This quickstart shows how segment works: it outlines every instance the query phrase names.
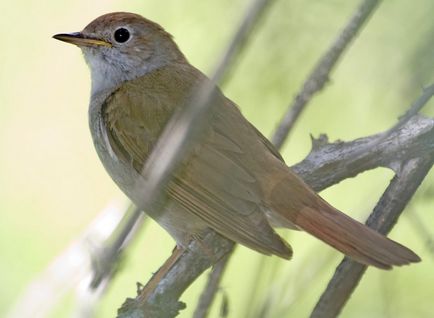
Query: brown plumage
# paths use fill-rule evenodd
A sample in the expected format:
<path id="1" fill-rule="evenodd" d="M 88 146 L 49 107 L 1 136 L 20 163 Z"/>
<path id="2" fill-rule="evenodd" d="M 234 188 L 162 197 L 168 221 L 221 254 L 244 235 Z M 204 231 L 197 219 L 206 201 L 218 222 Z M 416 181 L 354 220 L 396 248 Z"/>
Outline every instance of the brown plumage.
<path id="1" fill-rule="evenodd" d="M 387 269 L 394 265 L 401 265 L 419 261 L 419 257 L 409 249 L 381 235 L 333 208 L 311 189 L 286 166 L 279 153 L 267 139 L 244 118 L 234 103 L 219 92 L 209 126 L 190 155 L 185 158 L 167 188 L 167 200 L 163 214 L 150 208 L 147 212 L 173 236 L 179 245 L 184 246 L 191 239 L 200 235 L 208 226 L 229 239 L 265 254 L 272 254 L 289 259 L 292 254 L 291 247 L 274 232 L 273 227 L 284 227 L 304 230 L 361 263 Z M 91 68 L 93 91 L 90 110 L 90 126 L 98 153 L 108 172 L 125 193 L 135 202 L 139 202 L 143 190 L 134 187 L 146 160 L 165 125 L 175 110 L 189 103 L 194 92 L 202 83 L 208 81 L 207 77 L 188 63 L 171 38 L 161 27 L 136 15 L 125 13 L 114 13 L 96 19 L 78 35 L 57 35 L 58 39 L 80 45 Z M 128 38 L 124 43 L 118 41 L 119 31 Z"/>

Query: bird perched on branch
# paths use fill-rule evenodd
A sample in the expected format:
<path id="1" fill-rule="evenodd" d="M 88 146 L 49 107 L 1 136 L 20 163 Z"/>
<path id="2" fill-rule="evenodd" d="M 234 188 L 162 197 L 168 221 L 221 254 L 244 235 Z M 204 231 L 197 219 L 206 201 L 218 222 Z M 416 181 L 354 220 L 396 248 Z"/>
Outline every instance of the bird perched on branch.
<path id="1" fill-rule="evenodd" d="M 210 228 L 227 238 L 262 253 L 291 259 L 292 249 L 272 228 L 279 227 L 304 230 L 357 261 L 361 263 L 387 269 L 395 265 L 401 265 L 420 261 L 419 257 L 409 249 L 354 220 L 328 204 L 287 167 L 278 151 L 253 125 L 244 118 L 235 104 L 218 90 L 205 132 L 189 154 L 184 158 L 165 189 L 165 199 L 162 211 L 155 207 L 146 207 L 146 212 L 170 233 L 180 247 L 185 247 L 191 239 L 198 238 L 204 230 Z M 144 165 L 160 134 L 174 112 L 190 103 L 195 92 L 210 79 L 189 63 L 169 34 L 159 25 L 135 14 L 119 12 L 104 15 L 93 21 L 80 32 L 67 34 L 57 34 L 53 38 L 80 46 L 91 71 L 92 87 L 89 114 L 92 137 L 99 156 L 110 176 L 134 203 L 140 207 L 144 190 L 137 187 Z"/>

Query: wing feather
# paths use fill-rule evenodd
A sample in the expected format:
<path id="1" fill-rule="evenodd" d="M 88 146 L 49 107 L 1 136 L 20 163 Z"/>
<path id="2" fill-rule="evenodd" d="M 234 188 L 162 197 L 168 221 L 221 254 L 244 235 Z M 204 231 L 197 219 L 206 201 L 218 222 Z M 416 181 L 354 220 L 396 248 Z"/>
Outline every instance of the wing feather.
<path id="1" fill-rule="evenodd" d="M 256 131 L 251 129 L 250 125 L 240 114 L 236 107 L 221 94 L 208 130 L 194 150 L 182 163 L 168 187 L 169 196 L 216 231 L 234 241 L 266 254 L 275 254 L 289 259 L 292 253 L 291 249 L 274 231 L 269 224 L 262 210 L 261 191 L 255 172 L 247 169 L 245 163 L 252 161 L 252 153 L 245 151 L 247 142 L 259 142 L 258 151 L 263 151 L 264 141 L 255 137 Z M 116 92 L 103 110 L 109 139 L 116 154 L 132 164 L 135 169 L 140 172 L 156 140 L 173 112 L 175 106 L 182 107 L 188 99 L 188 93 L 166 95 L 161 91 L 158 99 L 136 90 L 149 86 L 149 92 L 153 92 L 152 85 L 158 85 L 158 81 L 164 81 L 166 87 L 172 83 L 175 89 L 194 81 L 177 82 L 174 76 L 169 77 L 160 70 L 161 75 L 155 74 L 151 77 L 145 76 L 124 85 L 123 89 Z M 239 141 L 234 134 L 240 128 L 245 130 L 249 139 Z M 180 87 L 187 90 L 192 87 Z"/>

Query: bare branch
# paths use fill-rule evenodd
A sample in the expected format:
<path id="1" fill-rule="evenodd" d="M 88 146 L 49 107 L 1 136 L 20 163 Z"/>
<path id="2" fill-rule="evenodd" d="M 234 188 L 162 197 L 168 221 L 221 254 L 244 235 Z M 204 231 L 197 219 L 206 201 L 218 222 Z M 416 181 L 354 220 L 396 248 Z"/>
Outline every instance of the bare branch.
<path id="1" fill-rule="evenodd" d="M 277 129 L 272 139 L 274 145 L 280 148 L 287 138 L 297 119 L 307 104 L 317 92 L 321 91 L 325 84 L 329 79 L 329 74 L 335 66 L 339 59 L 350 44 L 381 0 L 363 0 L 347 24 L 318 62 L 303 85 L 301 89 L 289 107 L 287 113 L 284 115 L 282 123 Z"/>
<path id="2" fill-rule="evenodd" d="M 434 84 L 431 85 L 423 89 L 423 93 L 410 107 L 406 112 L 405 114 L 401 116 L 398 122 L 394 127 L 394 128 L 398 128 L 398 127 L 403 125 L 407 122 L 415 115 L 419 113 L 421 109 L 425 106 L 434 94 Z"/>
<path id="3" fill-rule="evenodd" d="M 154 290 L 144 300 L 141 296 L 141 290 L 138 291 L 138 296 L 134 299 L 127 299 L 126 301 L 118 312 L 118 318 L 128 318 L 132 317 L 137 318 L 163 318 L 175 317 L 181 309 L 185 308 L 185 304 L 178 301 L 185 289 L 201 275 L 205 270 L 225 256 L 233 247 L 234 243 L 216 233 L 216 232 L 209 230 L 203 237 L 200 242 L 193 240 L 185 250 L 179 260 L 172 266 Z M 203 245 L 207 246 L 210 253 L 203 253 Z"/>
<path id="4" fill-rule="evenodd" d="M 390 167 L 398 171 L 400 170 L 399 162 L 416 154 L 434 149 L 434 145 L 430 141 L 434 137 L 432 120 L 419 116 L 415 116 L 398 125 L 396 125 L 386 132 L 348 142 L 338 142 L 329 144 L 325 136 L 313 141 L 313 147 L 311 153 L 300 163 L 294 166 L 293 170 L 317 191 L 321 190 L 349 177 L 353 177 L 364 171 L 381 166 Z M 227 262 L 220 262 L 214 269 L 204 291 L 197 309 L 197 317 L 206 317 L 205 300 L 210 307 L 219 285 L 214 283 L 220 280 Z M 424 92 L 420 98 L 415 101 L 411 109 L 414 109 L 414 105 L 418 105 L 418 110 L 428 102 L 428 94 L 434 94 L 433 86 L 429 86 Z M 411 120 L 411 125 L 401 126 Z M 366 148 L 368 151 L 359 151 Z"/>
<path id="5" fill-rule="evenodd" d="M 407 167 L 401 167 L 401 162 L 422 154 L 430 154 L 434 153 L 433 143 L 428 139 L 433 138 L 434 120 L 418 116 L 414 116 L 402 122 L 405 126 L 395 125 L 387 131 L 370 137 L 363 138 L 349 142 L 337 142 L 332 144 L 328 143 L 326 136 L 322 136 L 318 139 L 313 141 L 313 149 L 306 159 L 294 166 L 293 170 L 300 174 L 317 192 L 343 180 L 341 173 L 350 177 L 367 170 L 380 166 L 389 166 L 397 168 L 399 177 Z M 384 210 L 376 208 L 376 218 L 381 218 L 391 229 L 398 215 L 384 214 Z M 413 105 L 418 105 L 418 110 L 427 102 L 426 89 L 423 94 Z M 388 155 L 389 148 L 384 153 L 380 148 L 390 146 L 389 141 L 394 144 L 392 152 L 396 155 Z M 352 261 L 352 273 L 357 274 L 362 266 Z M 431 244 L 431 237 L 427 231 L 421 231 L 427 239 L 428 248 Z M 337 279 L 345 272 L 338 269 L 333 279 Z M 321 311 L 317 317 L 321 317 L 326 314 Z M 400 196 L 400 199 L 410 199 L 410 197 Z M 406 145 L 415 146 L 408 149 Z M 418 130 L 413 132 L 407 133 L 413 129 Z M 354 289 L 358 282 L 354 282 Z M 340 286 L 340 281 L 335 285 Z M 405 124 L 410 121 L 410 125 Z M 364 148 L 364 152 L 359 150 Z M 335 305 L 344 305 L 345 303 Z"/>
<path id="6" fill-rule="evenodd" d="M 230 256 L 234 253 L 230 252 L 214 266 L 211 272 L 210 272 L 206 286 L 200 297 L 199 302 L 194 313 L 193 318 L 203 318 L 207 317 L 207 315 L 212 304 L 218 289 L 219 289 L 221 279 L 228 264 L 229 264 Z"/>
<path id="7" fill-rule="evenodd" d="M 135 228 L 139 224 L 139 220 L 143 219 L 146 215 L 137 208 L 131 203 L 125 212 L 121 220 L 109 237 L 98 247 L 94 251 L 91 256 L 92 260 L 93 278 L 90 286 L 94 289 L 107 277 L 112 275 L 115 267 L 118 262 L 122 248 L 129 238 L 136 233 Z"/>
<path id="8" fill-rule="evenodd" d="M 392 229 L 398 218 L 424 178 L 433 165 L 434 159 L 434 155 L 430 154 L 422 157 L 408 160 L 403 165 L 400 173 L 396 175 L 378 203 L 373 212 L 367 221 L 367 225 L 375 229 L 381 233 L 386 234 Z M 322 318 L 335 317 L 339 314 L 360 280 L 367 268 L 366 266 L 353 261 L 348 258 L 345 258 L 337 268 L 335 273 L 314 309 L 311 315 L 312 318 L 320 317 Z"/>
<path id="9" fill-rule="evenodd" d="M 313 140 L 313 149 L 303 161 L 293 167 L 293 170 L 299 175 L 313 188 L 318 191 L 337 183 L 346 178 L 353 177 L 364 171 L 379 167 L 388 167 L 394 169 L 398 174 L 401 169 L 400 163 L 407 158 L 413 158 L 433 151 L 434 147 L 433 139 L 433 120 L 422 116 L 415 116 L 403 126 L 389 133 L 389 131 L 367 137 L 357 139 L 350 142 L 342 142 L 328 143 L 327 137 L 323 135 L 317 140 Z M 389 134 L 389 138 L 383 139 L 384 134 Z M 360 147 L 367 150 L 363 152 L 359 151 Z"/>
<path id="10" fill-rule="evenodd" d="M 348 142 L 339 142 L 328 145 L 323 139 L 321 143 L 315 140 L 313 149 L 307 158 L 293 168 L 313 188 L 318 191 L 353 176 L 362 171 L 382 166 L 391 166 L 396 160 L 414 162 L 410 159 L 420 156 L 432 155 L 434 148 L 434 119 L 427 118 L 422 116 L 415 116 L 403 126 L 396 130 L 386 139 L 381 138 L 386 132 Z M 163 317 L 156 314 L 160 313 L 159 304 L 167 310 L 164 317 L 174 317 L 179 310 L 183 308 L 177 299 L 189 285 L 204 271 L 232 249 L 233 243 L 210 230 L 205 237 L 204 245 L 216 252 L 216 257 L 204 255 L 202 247 L 196 242 L 192 242 L 190 246 L 178 260 L 175 267 L 168 272 L 148 300 L 141 299 L 140 295 L 134 299 L 128 299 L 121 309 L 118 317 Z M 366 153 L 358 154 L 359 146 L 372 145 Z M 408 163 L 399 170 L 401 175 L 406 176 L 408 167 Z M 147 316 L 138 315 L 146 310 Z M 351 156 L 356 153 L 356 157 Z"/>
<path id="11" fill-rule="evenodd" d="M 383 234 L 387 234 L 392 228 L 424 178 L 432 166 L 434 159 L 434 151 L 433 144 L 429 139 L 434 137 L 432 133 L 434 121 L 415 114 L 428 102 L 434 93 L 434 85 L 430 85 L 413 104 L 401 120 L 388 131 L 374 136 L 353 141 L 354 148 L 348 143 L 327 144 L 326 137 L 314 141 L 314 148 L 319 147 L 318 152 L 312 152 L 302 163 L 310 163 L 305 167 L 316 166 L 319 174 L 325 177 L 319 179 L 320 183 L 313 186 L 318 190 L 330 185 L 333 181 L 327 179 L 328 171 L 335 169 L 351 155 L 353 162 L 345 168 L 345 172 L 352 171 L 352 177 L 363 171 L 371 169 L 378 165 L 395 170 L 396 175 L 378 203 L 366 224 Z M 366 267 L 345 257 L 313 310 L 311 317 L 336 317 L 345 305 L 366 270 Z M 411 139 L 412 129 L 424 126 L 421 131 L 418 140 Z M 334 156 L 336 148 L 340 148 L 339 154 L 343 161 Z M 294 169 L 297 173 L 301 173 L 302 168 L 298 164 Z M 389 150 L 397 152 L 392 156 L 388 155 Z M 323 161 L 322 165 L 318 165 L 319 158 Z M 346 147 L 349 151 L 342 151 Z"/>

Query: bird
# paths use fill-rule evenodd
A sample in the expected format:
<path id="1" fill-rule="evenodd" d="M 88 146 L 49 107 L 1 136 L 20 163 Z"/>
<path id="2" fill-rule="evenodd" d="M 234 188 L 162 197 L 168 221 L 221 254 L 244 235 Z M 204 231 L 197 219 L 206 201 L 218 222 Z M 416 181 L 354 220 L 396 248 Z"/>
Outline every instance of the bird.
<path id="1" fill-rule="evenodd" d="M 325 201 L 286 165 L 281 155 L 268 139 L 244 117 L 236 104 L 228 98 L 216 87 L 216 95 L 206 128 L 189 153 L 184 157 L 165 188 L 161 205 L 146 207 L 146 212 L 172 236 L 180 248 L 186 248 L 192 239 L 199 239 L 206 230 L 211 229 L 228 239 L 261 253 L 291 259 L 293 252 L 291 247 L 274 229 L 279 228 L 302 230 L 321 240 L 359 263 L 385 269 L 420 261 L 419 256 L 409 249 L 348 216 Z M 137 188 L 137 181 L 143 179 L 142 170 L 161 133 L 175 111 L 189 104 L 197 90 L 210 81 L 208 77 L 191 65 L 171 36 L 163 27 L 137 14 L 125 12 L 114 12 L 97 17 L 80 32 L 55 34 L 53 38 L 79 46 L 91 71 L 91 94 L 89 110 L 89 124 L 94 144 L 99 157 L 108 173 L 123 192 L 140 208 L 144 189 Z"/>

